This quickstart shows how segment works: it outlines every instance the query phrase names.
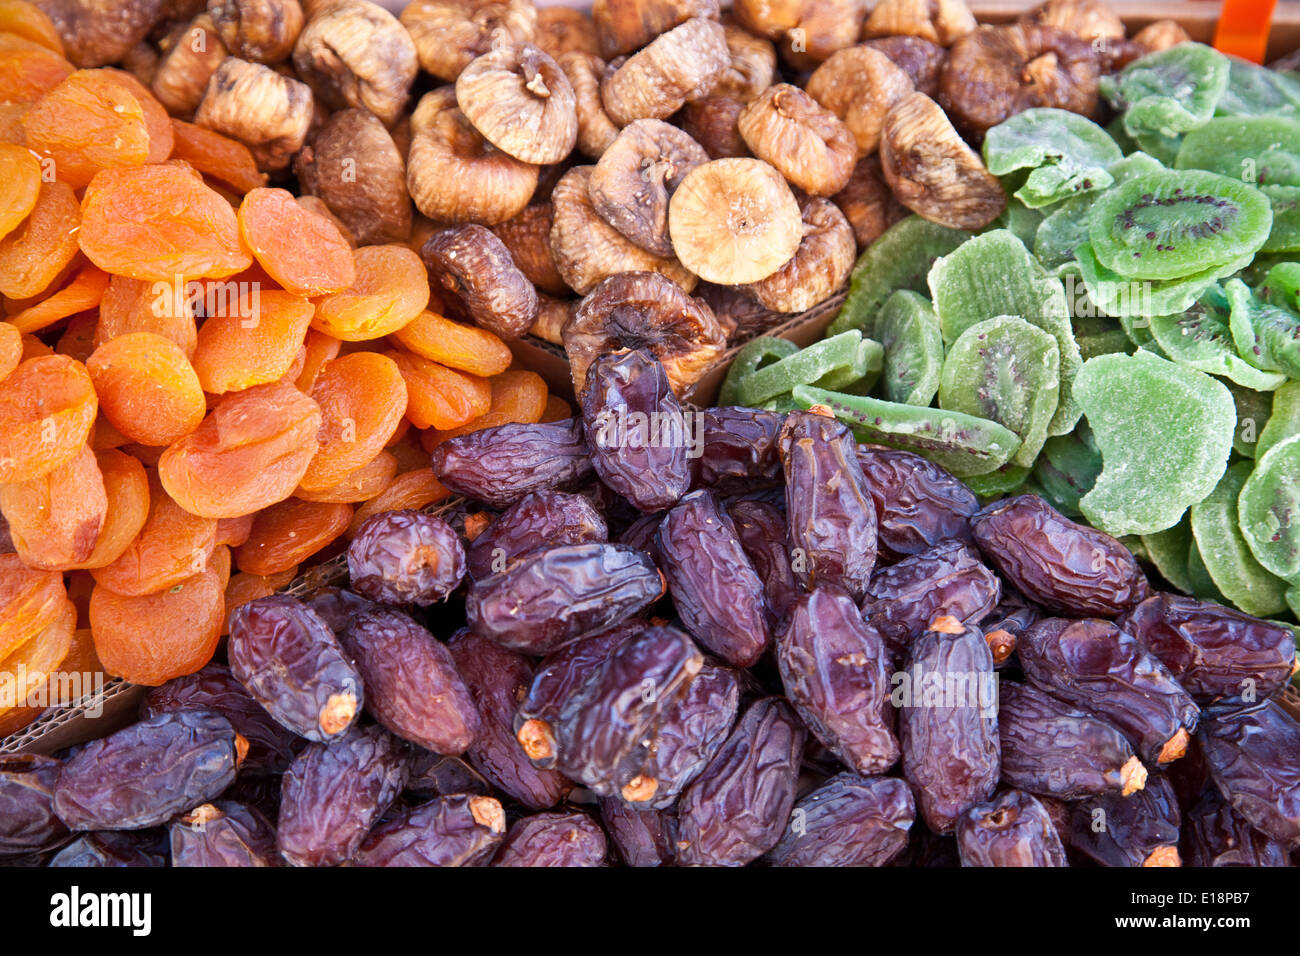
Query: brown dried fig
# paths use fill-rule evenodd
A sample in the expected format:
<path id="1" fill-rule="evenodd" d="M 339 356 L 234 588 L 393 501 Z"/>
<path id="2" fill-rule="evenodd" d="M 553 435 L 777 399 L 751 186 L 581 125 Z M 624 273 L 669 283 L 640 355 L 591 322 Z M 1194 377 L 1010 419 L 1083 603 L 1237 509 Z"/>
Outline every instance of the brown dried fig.
<path id="1" fill-rule="evenodd" d="M 226 47 L 232 54 L 241 58 L 270 65 L 285 60 L 291 54 L 305 19 L 299 0 L 208 0 L 208 11 Z"/>
<path id="2" fill-rule="evenodd" d="M 528 334 L 563 348 L 562 330 L 572 314 L 577 301 L 539 293 L 538 298 L 538 315 Z"/>
<path id="3" fill-rule="evenodd" d="M 674 258 L 657 256 L 637 246 L 604 221 L 596 211 L 590 199 L 589 184 L 594 166 L 578 166 L 568 170 L 552 191 L 553 221 L 550 237 L 550 246 L 555 266 L 567 285 L 580 295 L 585 295 L 606 278 L 621 272 L 644 271 L 660 273 L 688 292 L 694 288 L 697 278 Z"/>
<path id="4" fill-rule="evenodd" d="M 841 120 L 798 87 L 782 83 L 770 87 L 750 102 L 738 117 L 738 130 L 755 156 L 770 163 L 792 184 L 813 195 L 824 196 L 836 193 L 847 184 L 858 154 L 855 136 Z"/>
<path id="5" fill-rule="evenodd" d="M 1132 38 L 1133 42 L 1145 48 L 1150 52 L 1155 52 L 1172 47 L 1184 42 L 1190 42 L 1191 38 L 1179 23 L 1173 20 L 1164 19 L 1152 22 L 1138 31 Z M 1275 64 L 1274 69 L 1280 69 Z"/>
<path id="6" fill-rule="evenodd" d="M 521 161 L 542 165 L 560 162 L 573 150 L 578 132 L 575 93 L 568 79 L 552 58 L 530 43 L 513 47 L 501 47 L 476 59 L 462 71 L 455 84 L 458 105 L 477 130 L 497 148 Z"/>
<path id="7" fill-rule="evenodd" d="M 408 30 L 417 50 L 421 66 L 436 77 L 451 83 L 474 58 L 497 47 L 532 42 L 535 36 L 538 14 L 531 0 L 414 0 L 401 11 L 400 21 Z"/>
<path id="8" fill-rule="evenodd" d="M 863 27 L 862 38 L 867 39 L 897 35 L 918 36 L 946 47 L 976 28 L 976 20 L 963 0 L 881 0 L 873 8 Z"/>
<path id="9" fill-rule="evenodd" d="M 857 41 L 866 10 L 866 0 L 736 0 L 732 11 L 737 21 L 745 28 L 758 35 L 775 41 L 783 57 L 798 69 L 811 69 L 838 50 L 848 47 Z"/>
<path id="10" fill-rule="evenodd" d="M 595 25 L 591 17 L 581 10 L 562 6 L 549 6 L 538 9 L 535 44 L 558 62 L 563 54 L 573 51 L 578 51 L 598 56 L 600 52 Z"/>
<path id="11" fill-rule="evenodd" d="M 538 184 L 539 167 L 515 159 L 490 145 L 457 107 L 453 88 L 445 87 L 424 95 L 411 117 L 412 140 L 407 162 L 407 184 L 412 200 L 422 213 L 434 221 L 448 223 L 472 222 L 493 225 L 514 217 L 528 204 Z"/>
<path id="12" fill-rule="evenodd" d="M 333 114 L 295 159 L 294 168 L 304 191 L 322 200 L 364 245 L 404 242 L 410 237 L 412 209 L 407 189 L 405 164 L 398 148 L 382 122 L 370 112 L 360 109 L 348 109 Z"/>
<path id="13" fill-rule="evenodd" d="M 685 132 L 660 120 L 636 120 L 623 129 L 595 166 L 589 180 L 589 194 L 593 207 L 603 219 L 635 244 L 658 256 L 671 257 L 674 251 L 668 233 L 668 206 L 671 195 L 687 172 L 710 159 L 706 151 Z"/>
<path id="14" fill-rule="evenodd" d="M 800 244 L 802 225 L 798 204 L 786 181 L 774 167 L 758 159 L 732 158 L 710 161 L 694 168 L 680 183 L 669 204 L 669 229 L 674 249 L 681 263 L 704 280 L 727 285 L 747 284 L 766 278 L 791 259 Z"/>
<path id="15" fill-rule="evenodd" d="M 758 36 L 729 20 L 724 20 L 723 25 L 730 61 L 729 65 L 711 91 L 710 97 L 731 96 L 745 103 L 773 84 L 777 78 L 776 50 L 768 39 Z"/>
<path id="16" fill-rule="evenodd" d="M 553 209 L 550 202 L 532 203 L 513 218 L 491 227 L 493 232 L 505 245 L 519 269 L 540 290 L 554 296 L 567 296 L 570 290 L 557 270 L 550 249 L 549 238 L 553 217 Z"/>
<path id="17" fill-rule="evenodd" d="M 1021 17 L 1024 22 L 1053 27 L 1089 41 L 1100 39 L 1123 39 L 1125 35 L 1124 23 L 1113 9 L 1102 0 L 1046 0 Z"/>
<path id="18" fill-rule="evenodd" d="M 697 17 L 689 20 L 661 35 L 639 52 L 630 57 L 605 80 L 601 89 L 602 101 L 611 120 L 621 126 L 642 118 L 666 119 L 688 101 L 706 96 L 730 63 L 724 29 L 718 21 Z"/>
<path id="19" fill-rule="evenodd" d="M 600 54 L 607 59 L 634 52 L 647 45 L 661 34 L 693 17 L 718 19 L 720 11 L 720 0 L 593 0 L 592 13 Z"/>
<path id="20" fill-rule="evenodd" d="M 150 85 L 152 93 L 170 113 L 180 116 L 192 115 L 205 94 L 209 81 L 228 53 L 209 15 L 202 12 L 186 26 L 173 32 L 159 61 Z"/>
<path id="21" fill-rule="evenodd" d="M 682 129 L 703 147 L 711 159 L 746 157 L 751 154 L 738 129 L 738 118 L 747 103 L 732 96 L 710 96 L 686 105 L 678 115 Z"/>
<path id="22" fill-rule="evenodd" d="M 240 141 L 249 148 L 261 170 L 278 171 L 286 168 L 303 145 L 313 117 L 313 98 L 311 89 L 305 84 L 283 75 L 272 68 L 233 57 L 226 57 L 210 79 L 207 89 L 195 113 L 195 122 Z"/>
<path id="23" fill-rule="evenodd" d="M 982 26 L 953 44 L 940 81 L 939 101 L 957 127 L 973 142 L 980 141 L 987 129 L 1031 107 L 1055 107 L 1092 117 L 1097 108 L 1099 70 L 1097 56 L 1090 43 L 1049 26 L 1019 23 L 996 27 Z"/>
<path id="24" fill-rule="evenodd" d="M 600 97 L 600 81 L 606 69 L 605 61 L 593 54 L 580 51 L 570 51 L 560 55 L 557 62 L 569 80 L 575 94 L 575 109 L 578 126 L 576 146 L 583 154 L 593 159 L 598 159 L 618 135 L 618 128 L 607 115 Z"/>
<path id="25" fill-rule="evenodd" d="M 868 155 L 878 148 L 883 117 L 894 105 L 914 90 L 907 73 L 882 52 L 860 44 L 835 53 L 813 72 L 806 85 L 807 93 L 821 105 L 839 117 L 852 132 L 856 140 L 860 154 Z"/>
<path id="26" fill-rule="evenodd" d="M 894 106 L 886 116 L 881 138 L 880 155 L 884 176 L 899 201 L 925 219 L 956 229 L 976 230 L 988 225 L 1001 214 L 1007 202 L 1000 182 L 989 173 L 977 154 L 963 141 L 938 104 L 922 93 L 913 93 Z"/>
<path id="27" fill-rule="evenodd" d="M 931 41 L 918 37 L 899 35 L 868 40 L 862 45 L 882 52 L 907 73 L 916 90 L 934 98 L 937 94 L 940 76 L 947 57 L 946 49 Z"/>
<path id="28" fill-rule="evenodd" d="M 563 343 L 570 361 L 575 393 L 581 394 L 589 364 L 597 357 L 622 348 L 646 348 L 662 363 L 673 391 L 681 396 L 725 351 L 726 337 L 708 304 L 690 296 L 661 275 L 650 272 L 627 272 L 608 277 L 582 300 L 563 329 Z"/>
<path id="29" fill-rule="evenodd" d="M 726 286 L 701 282 L 694 295 L 709 305 L 730 342 L 743 341 L 766 332 L 773 327 L 786 321 L 788 317 L 767 308 L 760 303 L 747 291 L 747 287 Z"/>
<path id="30" fill-rule="evenodd" d="M 164 0 L 41 0 L 39 6 L 53 23 L 61 38 L 67 59 L 77 68 L 94 68 L 118 62 L 160 22 L 167 12 Z"/>
<path id="31" fill-rule="evenodd" d="M 332 111 L 358 106 L 374 113 L 387 127 L 395 123 L 405 106 L 419 66 L 415 45 L 405 28 L 385 9 L 367 0 L 330 0 L 310 16 L 298 37 L 293 53 L 294 65 L 301 79 L 310 85 L 320 101 Z"/>
<path id="32" fill-rule="evenodd" d="M 857 162 L 847 185 L 831 198 L 844 214 L 852 227 L 858 246 L 865 249 L 890 226 L 908 215 L 908 210 L 898 202 L 884 177 L 878 153 Z"/>
<path id="33" fill-rule="evenodd" d="M 431 285 L 438 289 L 443 305 L 457 317 L 466 317 L 503 338 L 517 338 L 529 330 L 537 318 L 538 304 L 536 289 L 515 264 L 507 248 L 491 231 L 476 223 L 441 230 L 430 237 L 421 250 L 421 256 L 430 273 Z"/>
<path id="34" fill-rule="evenodd" d="M 776 312 L 787 313 L 804 312 L 830 297 L 846 284 L 856 258 L 857 248 L 852 227 L 840 209 L 828 199 L 810 198 L 802 205 L 803 237 L 792 259 L 770 276 L 745 288 L 764 306 Z"/>

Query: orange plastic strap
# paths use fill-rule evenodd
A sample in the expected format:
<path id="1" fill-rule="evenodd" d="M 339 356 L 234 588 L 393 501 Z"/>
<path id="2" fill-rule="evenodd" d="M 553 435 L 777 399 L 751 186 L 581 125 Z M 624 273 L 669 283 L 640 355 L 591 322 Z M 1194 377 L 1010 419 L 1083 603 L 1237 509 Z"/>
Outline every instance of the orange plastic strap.
<path id="1" fill-rule="evenodd" d="M 1224 0 L 1214 39 L 1214 47 L 1224 53 L 1234 55 L 1255 63 L 1262 63 L 1265 57 L 1270 28 L 1270 23 L 1276 4 L 1276 0 Z"/>

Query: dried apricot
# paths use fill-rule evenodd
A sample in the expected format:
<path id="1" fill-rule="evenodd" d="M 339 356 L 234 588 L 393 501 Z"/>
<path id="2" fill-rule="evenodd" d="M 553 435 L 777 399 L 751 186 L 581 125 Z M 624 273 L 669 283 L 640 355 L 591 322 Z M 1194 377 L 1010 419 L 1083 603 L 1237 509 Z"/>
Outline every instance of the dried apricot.
<path id="1" fill-rule="evenodd" d="M 404 431 L 403 438 L 388 445 L 387 451 L 394 456 L 397 462 L 397 474 L 403 474 L 407 472 L 421 469 L 429 463 L 428 452 L 424 450 L 420 443 L 421 432 L 409 426 L 409 420 L 407 420 L 407 427 L 398 431 Z"/>
<path id="2" fill-rule="evenodd" d="M 99 569 L 112 564 L 130 547 L 145 526 L 149 514 L 151 499 L 149 483 L 144 466 L 131 455 L 111 448 L 97 452 L 96 457 L 107 499 L 106 516 L 91 554 L 77 565 L 83 569 Z"/>
<path id="3" fill-rule="evenodd" d="M 145 332 L 156 334 L 168 339 L 178 346 L 188 359 L 192 359 L 197 345 L 197 331 L 194 308 L 195 303 L 182 282 L 179 287 L 171 282 L 151 282 L 113 275 L 100 303 L 99 318 L 93 343 L 97 348 L 122 335 Z"/>
<path id="4" fill-rule="evenodd" d="M 295 380 L 296 388 L 309 394 L 325 364 L 338 356 L 342 345 L 340 340 L 313 329 L 308 329 L 304 343 L 304 359 L 302 368 Z"/>
<path id="5" fill-rule="evenodd" d="M 7 657 L 53 622 L 67 598 L 63 576 L 56 572 L 36 570 L 28 567 L 17 554 L 2 554 L 0 558 L 0 659 Z"/>
<path id="6" fill-rule="evenodd" d="M 313 325 L 320 331 L 346 341 L 366 341 L 397 332 L 417 317 L 429 302 L 428 273 L 418 255 L 401 244 L 359 247 L 354 253 L 355 278 L 348 288 L 319 299 Z"/>
<path id="7" fill-rule="evenodd" d="M 109 275 L 92 264 L 87 263 L 77 272 L 69 283 L 47 298 L 10 316 L 8 321 L 22 332 L 27 333 L 39 331 L 73 314 L 97 307 L 109 283 Z"/>
<path id="8" fill-rule="evenodd" d="M 224 598 L 225 617 L 223 633 L 229 633 L 230 619 L 234 611 L 245 604 L 262 597 L 270 596 L 291 583 L 297 575 L 297 568 L 293 567 L 274 575 L 264 576 L 241 572 L 232 575 L 226 587 Z"/>
<path id="9" fill-rule="evenodd" d="M 0 322 L 0 380 L 2 380 L 17 367 L 22 357 L 22 335 L 14 326 L 6 322 Z"/>
<path id="10" fill-rule="evenodd" d="M 49 675 L 47 704 L 52 707 L 67 707 L 101 687 L 106 679 L 102 665 L 95 652 L 92 634 L 88 627 L 79 628 L 73 632 L 67 653 L 54 672 Z"/>
<path id="11" fill-rule="evenodd" d="M 30 107 L 31 103 L 20 103 L 0 102 L 0 141 L 25 148 L 26 139 L 25 130 L 22 125 L 22 117 Z"/>
<path id="12" fill-rule="evenodd" d="M 381 493 L 391 482 L 397 473 L 398 463 L 395 456 L 385 451 L 347 475 L 336 484 L 316 491 L 309 491 L 300 486 L 294 497 L 313 502 L 352 504 L 366 501 Z"/>
<path id="13" fill-rule="evenodd" d="M 490 427 L 511 423 L 531 424 L 540 421 L 546 409 L 548 391 L 544 380 L 534 372 L 517 370 L 503 372 L 490 378 L 491 402 L 489 411 L 455 429 L 426 431 L 423 440 L 425 448 L 429 450 L 449 438 Z"/>
<path id="14" fill-rule="evenodd" d="M 246 543 L 235 550 L 233 556 L 236 565 L 241 571 L 264 576 L 280 573 L 301 564 L 341 536 L 349 526 L 353 512 L 351 505 L 340 503 L 320 503 L 291 498 L 260 511 L 254 518 L 252 533 Z"/>
<path id="15" fill-rule="evenodd" d="M 47 474 L 74 456 L 87 441 L 98 410 L 98 403 L 91 379 L 84 365 L 66 356 L 45 355 L 23 361 L 0 384 L 0 482 L 26 481 Z"/>
<path id="16" fill-rule="evenodd" d="M 238 209 L 238 229 L 243 241 L 256 259 L 275 281 L 287 291 L 311 297 L 321 296 L 348 288 L 356 277 L 352 250 L 332 223 L 298 205 L 291 193 L 282 189 L 260 187 L 248 191 Z"/>
<path id="17" fill-rule="evenodd" d="M 411 509 L 419 510 L 451 497 L 451 492 L 438 481 L 430 466 L 399 475 L 378 495 L 357 508 L 347 532 L 347 537 L 352 538 L 367 519 L 382 512 Z"/>
<path id="18" fill-rule="evenodd" d="M 56 343 L 55 351 L 71 357 L 84 364 L 94 351 L 94 336 L 98 321 L 98 312 L 96 308 L 75 314 L 66 324 Z"/>
<path id="19" fill-rule="evenodd" d="M 251 298 L 251 315 L 219 314 L 208 317 L 199 330 L 193 365 L 204 391 L 213 394 L 242 390 L 252 386 L 277 381 L 290 370 L 303 344 L 314 310 L 312 303 L 303 297 L 280 291 L 260 291 Z"/>
<path id="20" fill-rule="evenodd" d="M 176 276 L 223 278 L 249 267 L 251 256 L 241 245 L 235 213 L 228 202 L 202 182 L 198 174 L 181 165 L 165 164 L 101 171 L 90 183 L 83 196 L 80 247 L 94 264 L 111 273 L 149 281 L 173 281 Z"/>
<path id="21" fill-rule="evenodd" d="M 0 102 L 25 102 L 34 101 L 66 80 L 74 71 L 72 64 L 46 46 L 10 32 L 0 32 Z"/>
<path id="22" fill-rule="evenodd" d="M 539 422 L 553 422 L 573 417 L 573 408 L 566 400 L 555 394 L 549 394 L 547 398 L 546 407 Z"/>
<path id="23" fill-rule="evenodd" d="M 108 449 L 119 449 L 132 443 L 124 436 L 101 414 L 97 418 L 91 433 L 90 444 L 96 451 Z"/>
<path id="24" fill-rule="evenodd" d="M 5 31 L 16 35 L 45 47 L 61 56 L 65 53 L 62 41 L 55 25 L 45 13 L 36 5 L 25 0 L 0 0 L 0 31 Z"/>
<path id="25" fill-rule="evenodd" d="M 390 358 L 373 352 L 356 352 L 325 363 L 309 395 L 321 409 L 320 446 L 300 484 L 306 490 L 322 490 L 335 485 L 381 452 L 397 428 L 408 406 L 407 383 L 397 363 Z"/>
<path id="26" fill-rule="evenodd" d="M 86 365 L 96 390 L 104 417 L 132 442 L 148 445 L 169 445 L 193 431 L 202 422 L 206 409 L 200 379 L 180 348 L 172 341 L 154 333 L 138 332 L 119 336 L 96 348 Z"/>
<path id="27" fill-rule="evenodd" d="M 244 144 L 207 128 L 173 118 L 171 122 L 173 133 L 172 157 L 186 162 L 206 175 L 211 176 L 232 187 L 241 195 L 265 184 L 266 176 L 259 171 L 251 152 Z"/>
<path id="28" fill-rule="evenodd" d="M 43 706 L 22 706 L 6 710 L 0 706 L 0 739 L 6 738 L 27 728 L 42 716 L 47 708 Z"/>
<path id="29" fill-rule="evenodd" d="M 490 376 L 505 371 L 514 357 L 505 342 L 488 330 L 450 320 L 435 312 L 425 311 L 394 335 L 395 340 L 412 353 L 445 366 L 479 376 Z"/>
<path id="30" fill-rule="evenodd" d="M 8 523 L 16 553 L 30 567 L 49 570 L 65 570 L 77 566 L 91 556 L 105 522 L 108 506 L 104 482 L 94 453 L 89 446 L 82 446 L 79 452 L 66 462 L 47 474 L 24 482 L 0 485 L 0 510 Z"/>
<path id="31" fill-rule="evenodd" d="M 41 165 L 30 151 L 19 146 L 0 142 L 0 180 L 6 183 L 5 195 L 0 200 L 0 236 L 7 236 L 30 214 L 36 203 L 41 183 Z"/>
<path id="32" fill-rule="evenodd" d="M 224 395 L 198 429 L 163 452 L 158 466 L 162 484 L 182 507 L 194 514 L 217 518 L 247 515 L 289 497 L 297 487 L 318 449 L 317 435 L 322 415 L 316 403 L 293 387 L 283 383 L 274 383 Z"/>
<path id="33" fill-rule="evenodd" d="M 44 684 L 48 678 L 62 663 L 69 651 L 76 624 L 76 607 L 65 597 L 60 603 L 53 618 L 45 628 L 0 662 L 0 711 L 15 706 L 19 706 Z"/>
<path id="34" fill-rule="evenodd" d="M 54 349 L 30 333 L 21 333 L 22 350 L 21 361 L 26 361 L 32 358 L 51 356 L 55 354 Z"/>
<path id="35" fill-rule="evenodd" d="M 17 299 L 33 297 L 51 287 L 79 250 L 77 235 L 81 217 L 80 204 L 72 188 L 63 182 L 41 183 L 35 205 L 27 219 L 0 241 L 0 294 Z"/>
<path id="36" fill-rule="evenodd" d="M 232 518 L 223 518 L 218 520 L 216 536 L 216 545 L 221 546 L 228 546 L 234 549 L 246 542 L 251 533 L 255 515 L 249 514 Z"/>
<path id="37" fill-rule="evenodd" d="M 457 427 L 487 412 L 491 404 L 491 387 L 487 379 L 458 372 L 412 354 L 398 351 L 390 351 L 385 353 L 396 362 L 407 385 L 408 393 L 407 416 L 415 427 L 445 429 Z"/>
<path id="38" fill-rule="evenodd" d="M 138 101 L 142 110 L 149 135 L 149 150 L 146 163 L 161 163 L 173 154 L 174 136 L 170 117 L 165 108 L 148 88 L 129 72 L 113 68 L 106 68 L 100 71 L 124 86 Z"/>

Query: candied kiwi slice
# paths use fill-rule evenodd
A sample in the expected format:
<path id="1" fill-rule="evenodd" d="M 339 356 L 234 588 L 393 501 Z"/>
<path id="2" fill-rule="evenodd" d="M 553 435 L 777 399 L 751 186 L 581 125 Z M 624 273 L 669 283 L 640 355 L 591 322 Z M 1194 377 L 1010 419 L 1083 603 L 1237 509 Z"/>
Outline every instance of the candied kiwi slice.
<path id="1" fill-rule="evenodd" d="M 1023 185 L 1013 194 L 1031 209 L 1047 206 L 1080 193 L 1109 188 L 1114 179 L 1107 168 L 1123 158 L 1118 145 L 1102 128 L 1079 114 L 1053 108 L 1032 108 L 1014 116 L 988 131 L 983 146 L 983 155 L 990 172 L 1000 177 L 1018 170 L 1029 170 Z"/>

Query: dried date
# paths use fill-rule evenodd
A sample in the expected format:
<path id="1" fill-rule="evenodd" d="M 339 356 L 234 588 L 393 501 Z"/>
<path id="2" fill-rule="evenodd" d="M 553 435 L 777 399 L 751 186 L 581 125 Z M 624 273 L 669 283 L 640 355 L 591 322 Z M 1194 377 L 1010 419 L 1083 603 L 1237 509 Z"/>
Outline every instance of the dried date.
<path id="1" fill-rule="evenodd" d="M 353 860 L 353 865 L 365 867 L 453 867 L 485 865 L 499 846 L 505 826 L 505 814 L 499 802 L 491 796 L 457 794 L 437 798 L 427 803 L 403 810 L 378 825 L 366 836 Z"/>
<path id="2" fill-rule="evenodd" d="M 1209 788 L 1185 817 L 1183 835 L 1187 865 L 1194 867 L 1245 866 L 1254 867 L 1290 867 L 1291 863 L 1288 847 L 1253 828 L 1232 808 L 1216 790 Z"/>
<path id="3" fill-rule="evenodd" d="M 369 600 L 395 605 L 412 604 L 425 606 L 445 600 L 459 585 L 465 574 L 466 558 L 463 546 L 456 532 L 441 518 L 414 510 L 404 509 L 374 515 L 363 523 L 348 548 L 347 559 L 351 587 Z"/>
<path id="4" fill-rule="evenodd" d="M 54 758 L 34 754 L 0 755 L 0 859 L 11 858 L 44 851 L 53 847 L 66 838 L 68 831 L 55 813 L 53 802 L 54 787 L 62 764 Z"/>
<path id="5" fill-rule="evenodd" d="M 742 547 L 763 584 L 769 613 L 769 621 L 774 630 L 785 622 L 803 588 L 795 577 L 788 550 L 788 530 L 784 515 L 778 507 L 768 502 L 747 499 L 733 502 L 728 509 Z"/>
<path id="6" fill-rule="evenodd" d="M 497 867 L 604 867 L 607 854 L 607 842 L 603 829 L 586 814 L 579 812 L 565 813 L 542 813 L 520 819 L 510 827 L 492 864 Z"/>
<path id="7" fill-rule="evenodd" d="M 165 831 L 152 829 L 140 831 L 105 831 L 86 833 L 62 848 L 49 862 L 49 867 L 102 868 L 149 868 L 168 866 Z"/>
<path id="8" fill-rule="evenodd" d="M 978 498 L 959 480 L 937 465 L 914 453 L 871 445 L 857 445 L 857 457 L 877 510 L 881 553 L 894 560 L 910 554 L 920 553 L 948 540 L 971 541 L 970 519 L 980 509 Z"/>
<path id="9" fill-rule="evenodd" d="M 671 865 L 674 855 L 674 848 L 667 815 L 658 811 L 633 809 L 617 798 L 600 798 L 599 805 L 602 823 L 625 867 L 646 868 Z"/>
<path id="10" fill-rule="evenodd" d="M 1047 811 L 1035 797 L 1020 790 L 1007 790 L 988 802 L 971 807 L 958 822 L 956 833 L 962 865 L 970 867 L 1068 867 L 1064 847 Z"/>
<path id="11" fill-rule="evenodd" d="M 1275 699 L 1248 708 L 1224 712 L 1216 709 L 1204 723 L 1199 738 L 1215 784 L 1234 810 L 1252 826 L 1269 837 L 1294 849 L 1300 842 L 1300 733 L 1300 721 Z"/>
<path id="12" fill-rule="evenodd" d="M 1071 849 L 1106 867 L 1176 867 L 1182 865 L 1178 849 L 1181 821 L 1181 813 L 1173 788 L 1165 777 L 1153 774 L 1144 789 L 1128 797 L 1112 793 L 1070 804 L 1068 834 L 1062 833 Z"/>
<path id="13" fill-rule="evenodd" d="M 472 542 L 467 550 L 468 569 L 472 578 L 477 580 L 505 570 L 512 561 L 535 551 L 563 545 L 608 541 L 608 529 L 604 519 L 589 499 L 581 495 L 547 490 L 528 494 L 497 517 Z"/>
<path id="14" fill-rule="evenodd" d="M 216 803 L 203 804 L 173 821 L 169 829 L 171 850 L 171 865 L 177 867 L 272 867 L 284 865 L 278 849 L 275 828 L 258 810 L 236 802 L 223 800 Z"/>
<path id="15" fill-rule="evenodd" d="M 797 802 L 781 841 L 764 858 L 770 865 L 793 867 L 882 867 L 906 848 L 916 813 L 915 800 L 906 782 L 896 778 L 860 776 L 852 773 L 840 773 Z"/>
<path id="16" fill-rule="evenodd" d="M 759 488 L 777 486 L 782 480 L 781 460 L 778 451 L 778 437 L 785 415 L 756 409 L 735 407 L 717 407 L 703 410 L 700 414 L 700 442 L 697 456 L 691 459 L 693 488 L 709 488 L 722 495 L 745 493 Z"/>
<path id="17" fill-rule="evenodd" d="M 574 418 L 552 423 L 530 424 L 513 423 L 483 429 L 449 439 L 432 451 L 432 468 L 437 479 L 453 492 L 498 508 L 507 508 L 532 491 L 552 489 L 566 490 L 578 487 L 594 472 L 584 435 L 581 420 Z"/>

